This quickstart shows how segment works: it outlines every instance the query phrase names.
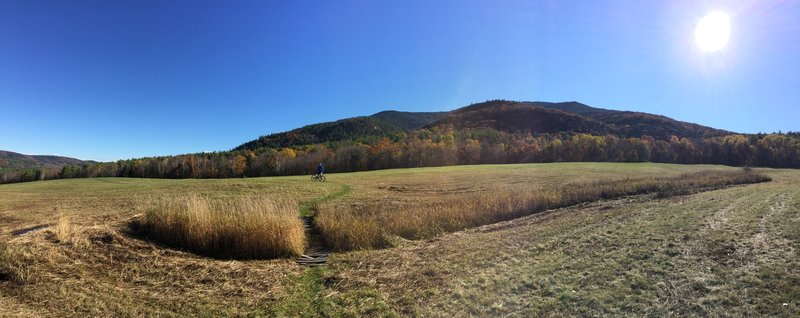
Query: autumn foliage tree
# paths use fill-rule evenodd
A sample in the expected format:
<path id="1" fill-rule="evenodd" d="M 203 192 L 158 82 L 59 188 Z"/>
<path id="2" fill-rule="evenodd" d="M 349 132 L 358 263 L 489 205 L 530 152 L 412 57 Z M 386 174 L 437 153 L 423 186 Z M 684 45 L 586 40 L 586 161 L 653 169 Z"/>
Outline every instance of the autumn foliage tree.
<path id="1" fill-rule="evenodd" d="M 461 164 L 509 163 L 580 161 L 699 163 L 786 168 L 800 168 L 800 134 L 790 133 L 784 134 L 735 135 L 698 139 L 681 138 L 676 136 L 660 139 L 649 136 L 622 138 L 612 135 L 601 136 L 581 133 L 535 134 L 528 132 L 513 133 L 476 129 L 456 129 L 445 127 L 434 129 L 420 129 L 390 138 L 384 137 L 368 141 L 349 141 L 321 144 L 313 144 L 290 147 L 205 153 L 134 159 L 80 166 L 68 164 L 59 170 L 38 168 L 0 172 L 0 182 L 6 183 L 59 178 L 104 177 L 179 178 L 221 178 L 311 174 L 318 163 L 323 162 L 328 172 L 342 172 L 397 168 L 440 166 Z"/>

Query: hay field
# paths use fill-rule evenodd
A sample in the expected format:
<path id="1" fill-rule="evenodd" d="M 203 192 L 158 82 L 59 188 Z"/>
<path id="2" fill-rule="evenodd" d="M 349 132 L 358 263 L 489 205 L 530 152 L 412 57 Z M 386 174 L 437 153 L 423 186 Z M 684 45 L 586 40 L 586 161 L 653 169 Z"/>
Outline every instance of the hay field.
<path id="1" fill-rule="evenodd" d="M 478 194 L 489 195 L 599 181 L 623 180 L 643 176 L 672 177 L 705 170 L 736 171 L 740 169 L 722 166 L 602 163 L 542 164 L 466 166 L 391 170 L 328 175 L 328 183 L 311 182 L 305 177 L 199 180 L 103 179 L 61 180 L 0 186 L 0 271 L 19 276 L 0 279 L 0 313 L 13 316 L 75 316 L 98 315 L 131 316 L 320 316 L 585 315 L 718 315 L 745 316 L 755 314 L 798 315 L 796 300 L 800 292 L 800 255 L 800 171 L 755 169 L 772 177 L 774 181 L 663 199 L 644 195 L 592 202 L 420 240 L 394 239 L 389 248 L 332 254 L 330 265 L 314 269 L 299 267 L 289 257 L 267 260 L 230 260 L 209 258 L 144 240 L 130 233 L 129 222 L 145 213 L 147 206 L 160 197 L 198 194 L 208 198 L 258 197 L 299 202 L 299 212 L 318 213 L 325 207 L 379 205 L 402 207 L 433 198 L 447 201 Z M 69 226 L 56 226 L 61 218 L 69 219 Z M 62 239 L 55 238 L 56 229 L 64 227 Z M 44 226 L 20 236 L 13 233 Z"/>

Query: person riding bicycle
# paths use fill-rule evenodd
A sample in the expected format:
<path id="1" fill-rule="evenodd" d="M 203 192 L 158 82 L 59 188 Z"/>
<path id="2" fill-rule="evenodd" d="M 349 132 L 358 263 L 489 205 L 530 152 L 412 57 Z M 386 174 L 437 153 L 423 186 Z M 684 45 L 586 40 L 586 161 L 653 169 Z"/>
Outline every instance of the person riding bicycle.
<path id="1" fill-rule="evenodd" d="M 319 163 L 319 164 L 316 169 L 316 174 L 321 177 L 324 171 L 324 167 L 323 163 Z"/>

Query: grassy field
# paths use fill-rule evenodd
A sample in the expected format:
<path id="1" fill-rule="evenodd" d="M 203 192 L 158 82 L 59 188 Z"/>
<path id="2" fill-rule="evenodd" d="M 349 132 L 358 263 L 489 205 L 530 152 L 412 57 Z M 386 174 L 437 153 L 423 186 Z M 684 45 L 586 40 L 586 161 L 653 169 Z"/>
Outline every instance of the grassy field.
<path id="1" fill-rule="evenodd" d="M 775 181 L 661 199 L 649 194 L 591 202 L 421 240 L 393 239 L 391 248 L 333 254 L 329 265 L 314 269 L 299 267 L 290 259 L 232 261 L 208 258 L 162 246 L 130 235 L 129 222 L 144 213 L 150 203 L 164 197 L 197 194 L 208 198 L 263 197 L 272 200 L 292 200 L 299 203 L 299 213 L 312 214 L 346 207 L 387 206 L 390 213 L 434 199 L 453 203 L 461 198 L 541 190 L 603 180 L 623 180 L 638 177 L 673 177 L 706 170 L 736 171 L 741 169 L 720 166 L 594 163 L 562 163 L 558 164 L 494 165 L 407 169 L 329 175 L 326 183 L 310 182 L 307 177 L 292 177 L 210 180 L 93 179 L 61 180 L 0 186 L 0 243 L 4 244 L 0 260 L 0 316 L 80 316 L 91 315 L 138 316 L 428 316 L 601 316 L 606 315 L 655 316 L 796 316 L 800 314 L 800 207 L 800 171 L 755 169 L 772 177 Z M 55 232 L 68 219 L 67 233 L 58 239 Z M 48 226 L 20 235 L 13 234 L 41 226 Z"/>
<path id="2" fill-rule="evenodd" d="M 199 254 L 218 258 L 257 259 L 298 256 L 302 255 L 305 245 L 304 227 L 299 217 L 298 203 L 287 200 L 278 201 L 252 196 L 238 196 L 222 199 L 211 199 L 195 195 L 179 197 L 167 197 L 155 202 L 154 206 L 146 211 L 145 216 L 131 222 L 131 229 L 145 239 L 151 239 L 178 248 L 184 248 Z"/>
<path id="3" fill-rule="evenodd" d="M 743 171 L 704 171 L 665 177 L 657 176 L 627 176 L 623 179 L 613 179 L 566 184 L 544 188 L 531 187 L 523 185 L 502 192 L 492 191 L 464 194 L 447 198 L 433 195 L 410 202 L 399 203 L 383 200 L 372 200 L 363 205 L 350 202 L 319 205 L 316 222 L 328 245 L 338 251 L 369 249 L 391 246 L 397 238 L 414 240 L 431 238 L 446 233 L 517 218 L 557 208 L 572 206 L 577 204 L 632 195 L 649 194 L 662 198 L 720 188 L 732 185 L 763 182 L 771 180 L 766 175 Z"/>

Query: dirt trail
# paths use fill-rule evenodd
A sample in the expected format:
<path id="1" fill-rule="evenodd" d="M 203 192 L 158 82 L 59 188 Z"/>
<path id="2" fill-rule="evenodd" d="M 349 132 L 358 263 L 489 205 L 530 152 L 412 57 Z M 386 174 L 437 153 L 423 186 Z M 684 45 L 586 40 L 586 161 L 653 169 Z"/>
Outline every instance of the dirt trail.
<path id="1" fill-rule="evenodd" d="M 325 244 L 325 240 L 319 230 L 315 227 L 314 222 L 315 214 L 312 210 L 319 204 L 348 195 L 352 190 L 351 186 L 343 184 L 339 191 L 329 195 L 313 199 L 311 202 L 301 205 L 301 219 L 303 223 L 307 240 L 307 246 L 303 255 L 297 258 L 296 262 L 301 265 L 310 266 L 319 266 L 327 263 L 330 251 Z"/>
<path id="2" fill-rule="evenodd" d="M 313 217 L 307 216 L 300 217 L 303 222 L 307 239 L 307 246 L 303 255 L 296 260 L 298 264 L 309 266 L 317 266 L 327 263 L 329 251 L 326 247 L 323 239 L 320 233 L 314 226 L 314 222 Z"/>

